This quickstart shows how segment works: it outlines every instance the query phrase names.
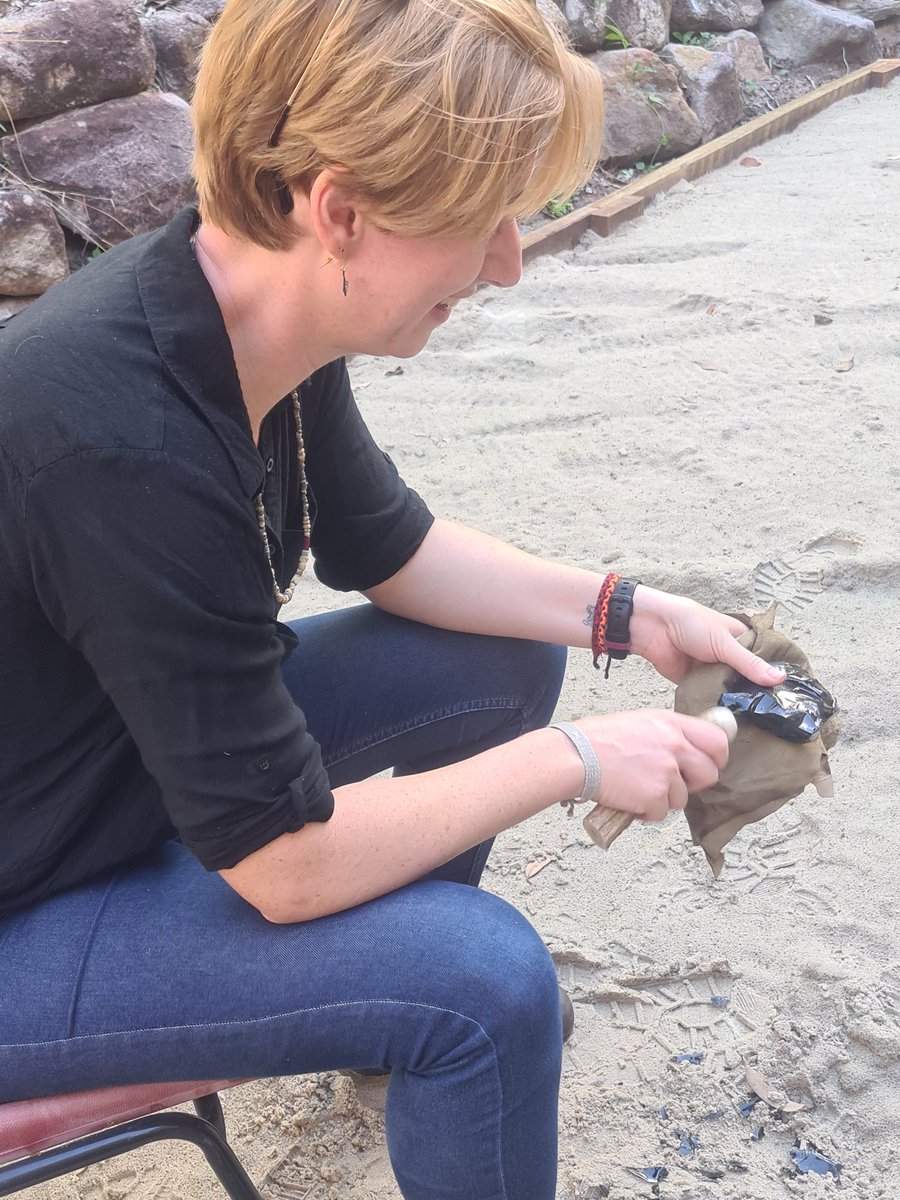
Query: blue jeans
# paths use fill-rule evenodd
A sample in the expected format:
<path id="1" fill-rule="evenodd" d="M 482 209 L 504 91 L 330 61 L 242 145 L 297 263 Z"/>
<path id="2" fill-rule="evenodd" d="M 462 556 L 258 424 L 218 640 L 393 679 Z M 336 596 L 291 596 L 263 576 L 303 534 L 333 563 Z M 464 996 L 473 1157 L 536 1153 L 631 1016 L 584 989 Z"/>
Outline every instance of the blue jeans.
<path id="1" fill-rule="evenodd" d="M 557 981 L 548 952 L 525 918 L 502 900 L 475 888 L 490 847 L 477 846 L 415 883 L 343 913 L 292 926 L 273 926 L 175 841 L 114 873 L 0 920 L 0 1102 L 120 1083 L 299 1074 L 330 1069 L 376 1066 L 392 1071 L 386 1109 L 388 1147 L 401 1191 L 406 1200 L 552 1200 L 555 1194 L 557 1096 L 562 1052 Z M 301 644 L 285 666 L 285 680 L 319 741 L 333 786 L 361 779 L 390 767 L 409 773 L 454 761 L 549 723 L 561 683 L 566 653 L 555 646 L 437 631 L 363 606 L 294 623 Z"/>

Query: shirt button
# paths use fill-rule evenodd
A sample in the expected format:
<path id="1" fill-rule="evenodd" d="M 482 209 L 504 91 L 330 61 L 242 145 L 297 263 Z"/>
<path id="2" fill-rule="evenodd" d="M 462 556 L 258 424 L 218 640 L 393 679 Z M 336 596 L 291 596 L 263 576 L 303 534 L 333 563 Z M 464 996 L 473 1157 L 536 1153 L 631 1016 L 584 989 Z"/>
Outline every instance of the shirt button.
<path id="1" fill-rule="evenodd" d="M 270 761 L 266 758 L 261 758 L 257 764 L 259 770 L 264 772 L 270 768 Z"/>
<path id="2" fill-rule="evenodd" d="M 266 460 L 265 467 L 267 473 L 271 473 L 274 468 L 274 461 L 273 457 L 270 457 Z"/>

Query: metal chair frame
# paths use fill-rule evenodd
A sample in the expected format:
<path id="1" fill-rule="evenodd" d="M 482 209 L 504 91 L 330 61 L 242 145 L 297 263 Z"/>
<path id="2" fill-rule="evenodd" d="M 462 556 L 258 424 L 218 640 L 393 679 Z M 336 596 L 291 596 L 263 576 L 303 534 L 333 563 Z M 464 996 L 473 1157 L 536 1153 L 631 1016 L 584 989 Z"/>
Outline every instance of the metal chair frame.
<path id="1" fill-rule="evenodd" d="M 160 1111 L 118 1124 L 27 1157 L 0 1165 L 0 1197 L 10 1196 L 22 1189 L 46 1182 L 87 1166 L 101 1162 L 154 1142 L 175 1139 L 191 1142 L 200 1148 L 231 1200 L 263 1200 L 227 1141 L 224 1116 L 218 1094 L 213 1093 L 193 1099 L 196 1114 L 167 1111 Z"/>

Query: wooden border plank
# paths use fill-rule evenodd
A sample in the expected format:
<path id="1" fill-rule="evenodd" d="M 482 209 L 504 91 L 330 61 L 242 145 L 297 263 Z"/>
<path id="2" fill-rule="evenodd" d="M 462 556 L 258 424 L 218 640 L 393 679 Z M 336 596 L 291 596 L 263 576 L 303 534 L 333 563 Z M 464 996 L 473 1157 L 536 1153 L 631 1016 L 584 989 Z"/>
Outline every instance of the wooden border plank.
<path id="1" fill-rule="evenodd" d="M 643 215 L 646 205 L 646 199 L 640 195 L 624 195 L 617 193 L 601 202 L 591 205 L 590 229 L 602 236 L 609 236 L 619 225 Z"/>
<path id="2" fill-rule="evenodd" d="M 881 60 L 873 65 L 871 83 L 872 87 L 884 87 L 900 74 L 900 60 Z"/>
<path id="3" fill-rule="evenodd" d="M 805 120 L 823 111 L 836 102 L 874 87 L 884 87 L 900 74 L 900 60 L 878 60 L 755 119 L 631 182 L 604 199 L 579 208 L 566 216 L 523 237 L 523 261 L 528 263 L 545 254 L 573 248 L 589 229 L 605 237 L 621 224 L 642 214 L 646 200 L 684 180 L 694 180 L 734 159 L 749 150 L 793 129 Z"/>

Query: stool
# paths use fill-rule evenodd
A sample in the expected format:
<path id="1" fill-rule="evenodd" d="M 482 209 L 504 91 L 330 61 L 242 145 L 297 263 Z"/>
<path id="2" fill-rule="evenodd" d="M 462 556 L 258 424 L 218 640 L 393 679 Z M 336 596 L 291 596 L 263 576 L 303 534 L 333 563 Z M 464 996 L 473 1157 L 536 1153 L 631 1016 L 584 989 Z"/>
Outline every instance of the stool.
<path id="1" fill-rule="evenodd" d="M 233 1080 L 123 1086 L 0 1104 L 0 1198 L 156 1141 L 178 1139 L 191 1142 L 199 1147 L 232 1200 L 262 1200 L 259 1193 L 226 1140 L 224 1117 L 217 1092 L 245 1081 Z M 163 1111 L 191 1101 L 197 1114 Z"/>

